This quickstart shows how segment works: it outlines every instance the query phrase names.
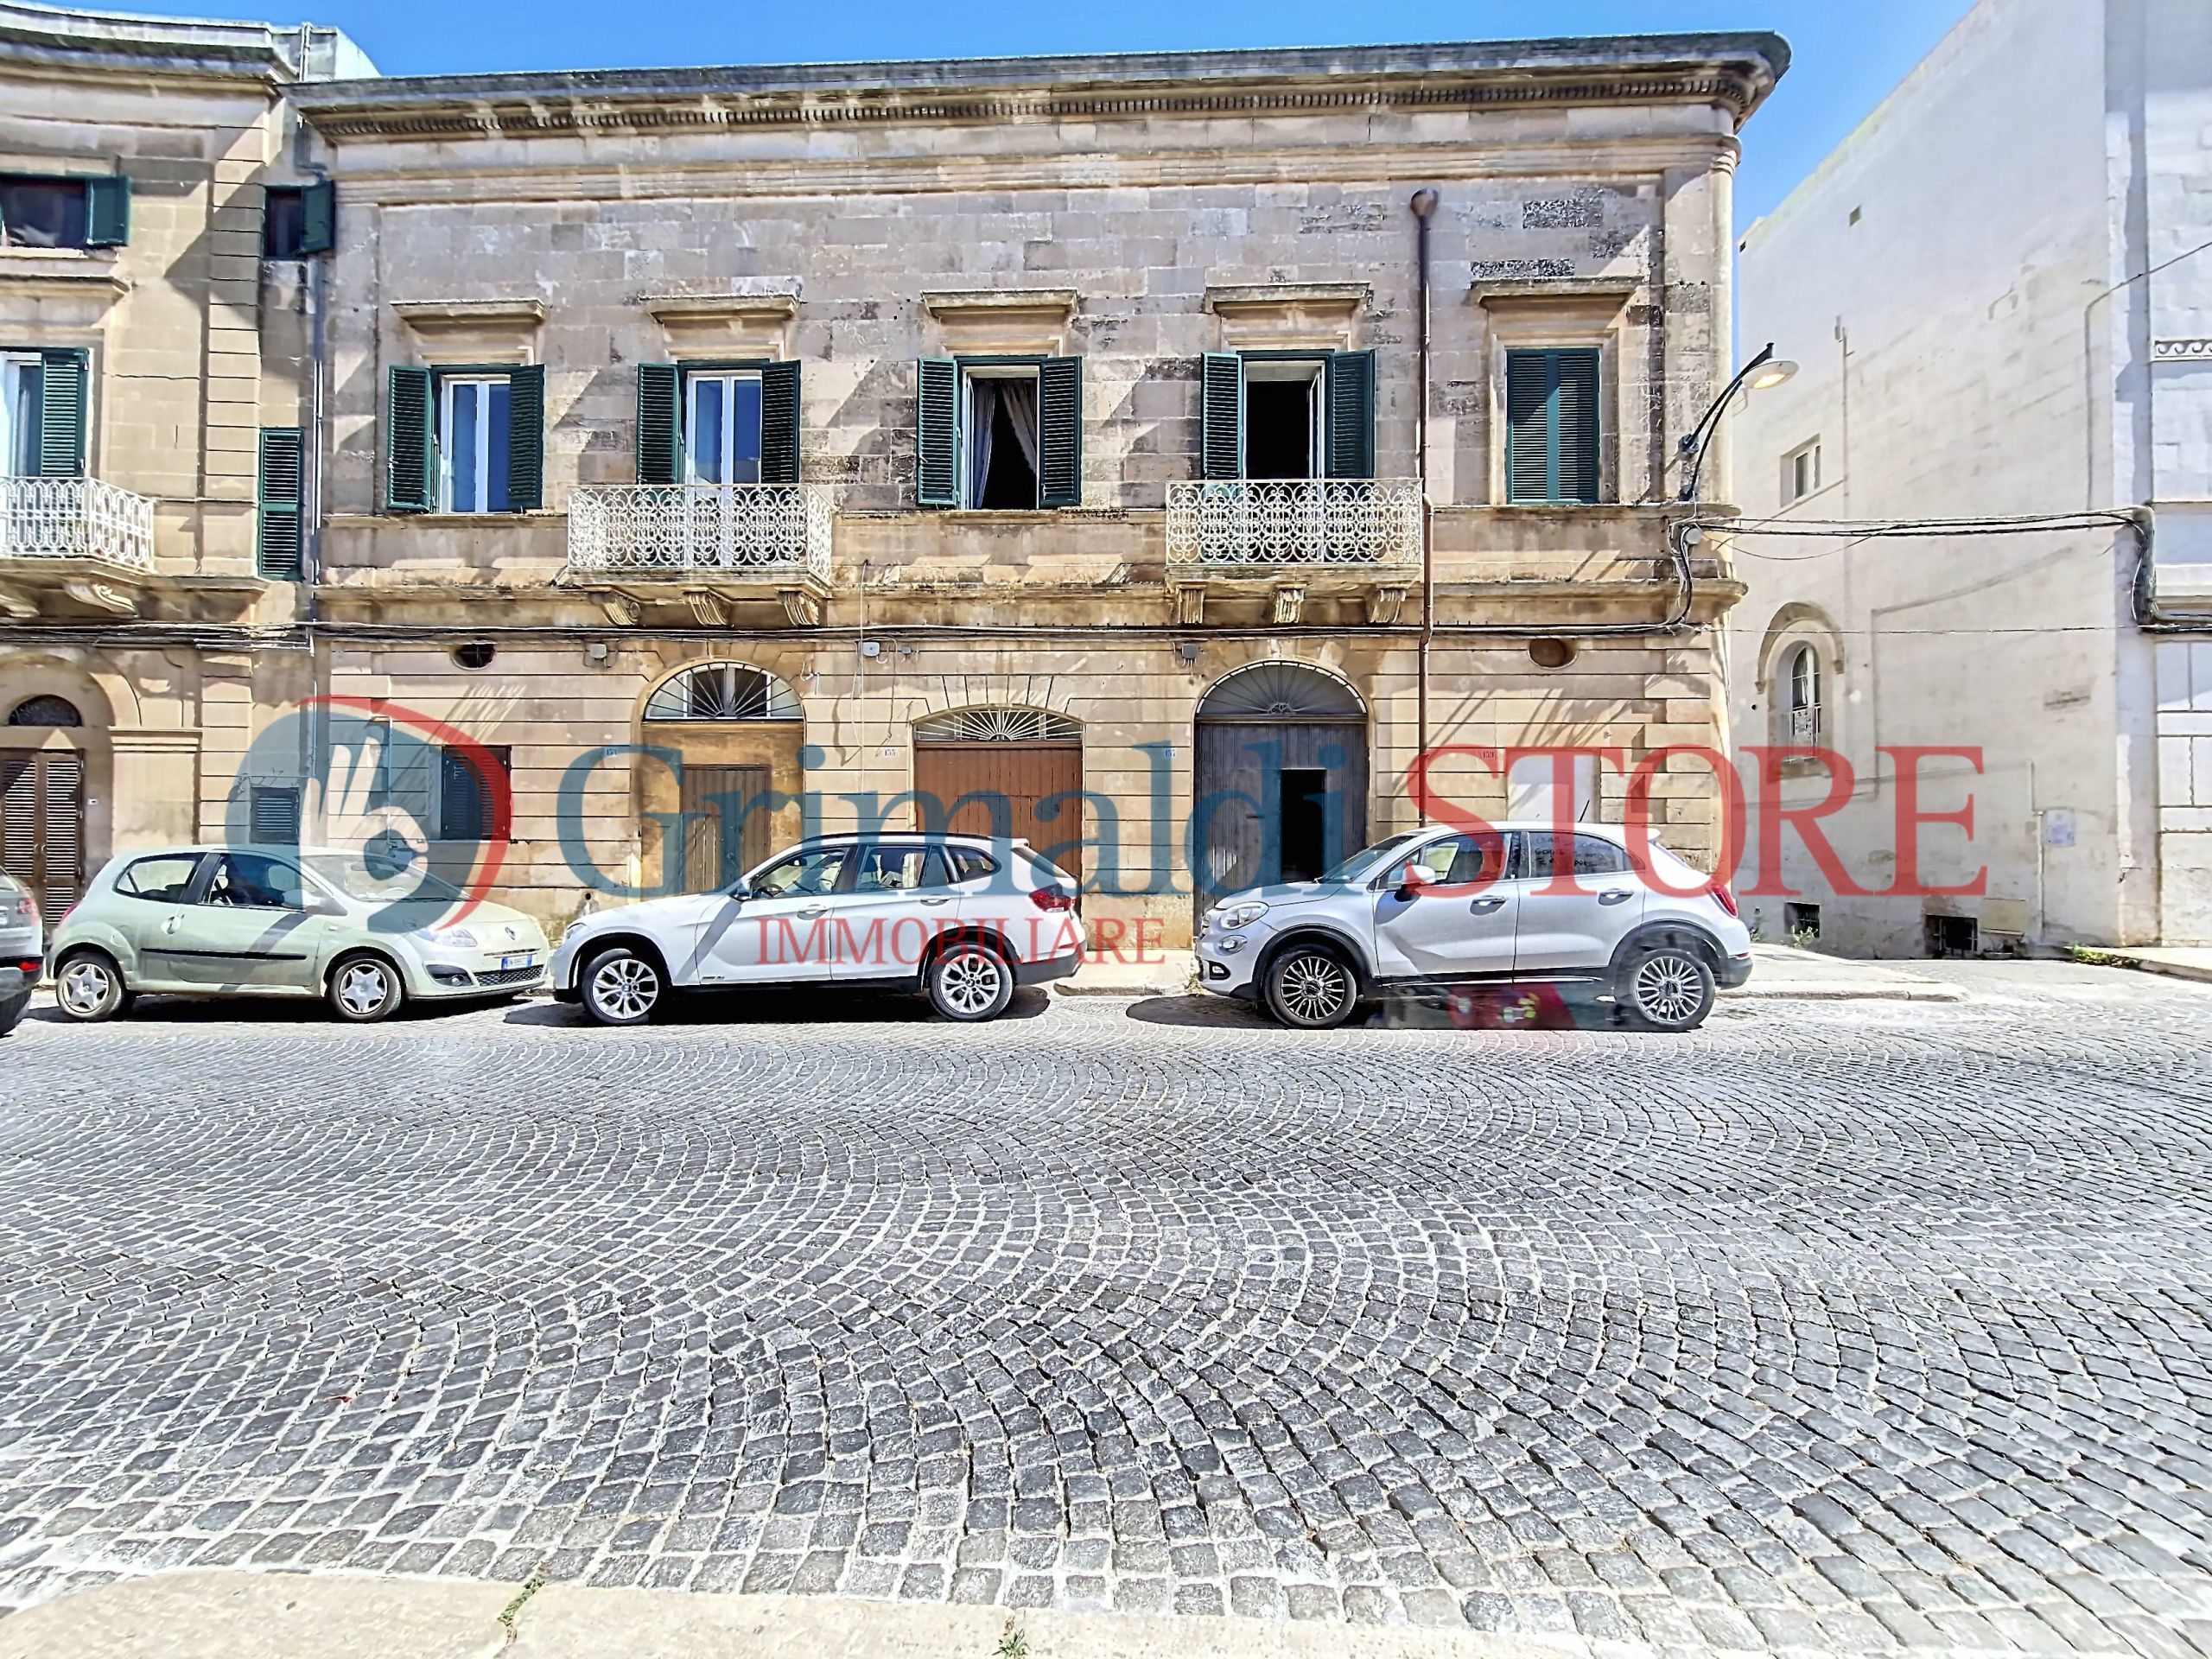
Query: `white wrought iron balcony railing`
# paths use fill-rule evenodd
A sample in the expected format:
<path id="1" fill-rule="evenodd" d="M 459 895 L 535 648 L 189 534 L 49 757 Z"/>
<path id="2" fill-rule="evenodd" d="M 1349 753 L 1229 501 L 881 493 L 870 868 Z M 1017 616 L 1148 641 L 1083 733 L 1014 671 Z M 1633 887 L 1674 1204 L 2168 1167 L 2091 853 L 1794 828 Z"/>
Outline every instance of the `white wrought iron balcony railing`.
<path id="1" fill-rule="evenodd" d="M 97 479 L 56 477 L 0 477 L 0 557 L 99 560 L 134 569 L 150 570 L 154 563 L 153 500 Z"/>
<path id="2" fill-rule="evenodd" d="M 824 493 L 803 485 L 758 485 L 608 486 L 577 488 L 569 497 L 568 568 L 572 573 L 636 575 L 746 575 L 830 576 L 834 512 Z"/>
<path id="3" fill-rule="evenodd" d="M 1421 492 L 1417 480 L 1250 480 L 1172 482 L 1166 487 L 1166 557 L 1170 565 L 1197 565 L 1224 569 L 1294 567 L 1402 567 L 1419 564 L 1421 556 Z"/>

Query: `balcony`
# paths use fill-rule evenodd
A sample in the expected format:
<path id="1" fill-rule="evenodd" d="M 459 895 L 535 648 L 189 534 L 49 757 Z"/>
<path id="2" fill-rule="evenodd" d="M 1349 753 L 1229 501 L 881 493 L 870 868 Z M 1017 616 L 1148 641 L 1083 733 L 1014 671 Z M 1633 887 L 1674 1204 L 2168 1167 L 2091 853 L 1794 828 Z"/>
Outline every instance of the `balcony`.
<path id="1" fill-rule="evenodd" d="M 145 572 L 153 569 L 153 500 L 96 479 L 85 478 L 0 477 L 0 558 L 96 561 L 130 570 Z"/>
<path id="2" fill-rule="evenodd" d="M 1166 489 L 1166 558 L 1171 569 L 1192 567 L 1230 575 L 1294 569 L 1404 570 L 1421 563 L 1421 490 L 1414 480 L 1254 480 L 1170 482 Z"/>
<path id="3" fill-rule="evenodd" d="M 23 619 L 41 613 L 41 593 L 67 608 L 72 605 L 120 616 L 137 613 L 140 594 L 154 569 L 154 500 L 94 478 L 0 477 L 0 615 Z"/>
<path id="4" fill-rule="evenodd" d="M 645 604 L 680 597 L 703 626 L 723 626 L 736 620 L 735 607 L 768 596 L 775 599 L 793 626 L 818 623 L 830 584 L 834 513 L 825 493 L 804 486 L 776 484 L 709 485 L 579 486 L 569 498 L 566 582 L 600 590 L 616 620 L 636 620 Z"/>

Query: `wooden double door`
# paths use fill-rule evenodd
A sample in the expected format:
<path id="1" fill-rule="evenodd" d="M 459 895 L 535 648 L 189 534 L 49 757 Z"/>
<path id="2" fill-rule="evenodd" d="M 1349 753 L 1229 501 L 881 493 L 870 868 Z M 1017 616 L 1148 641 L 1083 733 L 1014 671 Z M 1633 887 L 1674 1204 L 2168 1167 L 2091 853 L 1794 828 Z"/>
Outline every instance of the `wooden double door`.
<path id="1" fill-rule="evenodd" d="M 1196 916 L 1202 918 L 1222 896 L 1251 887 L 1314 879 L 1366 845 L 1369 772 L 1365 723 L 1357 720 L 1201 720 L 1195 726 L 1194 787 Z"/>
<path id="2" fill-rule="evenodd" d="M 914 790 L 922 801 L 915 819 L 919 827 L 958 834 L 1026 840 L 1079 881 L 1084 878 L 1081 741 L 984 741 L 917 743 L 914 753 Z"/>
<path id="3" fill-rule="evenodd" d="M 81 895 L 85 876 L 85 760 L 77 750 L 48 748 L 35 751 L 0 751 L 0 867 L 31 891 L 49 927 Z"/>
<path id="4" fill-rule="evenodd" d="M 683 874 L 681 890 L 691 893 L 718 892 L 766 861 L 772 852 L 772 804 L 764 801 L 771 788 L 771 768 L 766 764 L 685 766 L 683 777 Z"/>

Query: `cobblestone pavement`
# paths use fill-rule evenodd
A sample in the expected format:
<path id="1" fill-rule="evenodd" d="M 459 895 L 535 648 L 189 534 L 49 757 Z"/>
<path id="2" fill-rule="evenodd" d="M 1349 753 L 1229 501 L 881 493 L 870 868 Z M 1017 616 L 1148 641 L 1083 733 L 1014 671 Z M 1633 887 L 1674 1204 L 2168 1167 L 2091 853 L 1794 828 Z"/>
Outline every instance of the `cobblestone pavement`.
<path id="1" fill-rule="evenodd" d="M 1948 970 L 1974 994 L 1956 1005 L 1778 1003 L 1726 1008 L 1696 1037 L 1394 1027 L 1296 1036 L 1221 1004 L 1025 997 L 999 1025 L 953 1027 L 902 1001 L 778 1003 L 756 1020 L 604 1032 L 543 1004 L 340 1029 L 313 1011 L 162 1007 L 100 1030 L 33 1019 L 0 1052 L 0 1605 L 162 1567 L 232 1565 L 583 1581 L 1454 1625 L 1747 1649 L 2211 1652 L 2212 990 L 2105 969 L 2037 964 Z"/>

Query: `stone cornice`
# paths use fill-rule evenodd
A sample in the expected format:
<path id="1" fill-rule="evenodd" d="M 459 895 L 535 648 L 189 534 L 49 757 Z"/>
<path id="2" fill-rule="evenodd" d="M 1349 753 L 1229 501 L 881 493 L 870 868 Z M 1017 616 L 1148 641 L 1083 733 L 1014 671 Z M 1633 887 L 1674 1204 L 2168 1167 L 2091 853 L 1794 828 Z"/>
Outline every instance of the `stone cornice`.
<path id="1" fill-rule="evenodd" d="M 1789 48 L 1774 35 L 1745 34 L 1313 50 L 1203 53 L 584 73 L 410 78 L 327 83 L 301 88 L 296 100 L 304 117 L 331 140 L 645 133 L 770 126 L 923 125 L 1300 115 L 1354 110 L 1426 111 L 1507 106 L 1685 103 L 1722 107 L 1740 125 L 1787 69 Z"/>

